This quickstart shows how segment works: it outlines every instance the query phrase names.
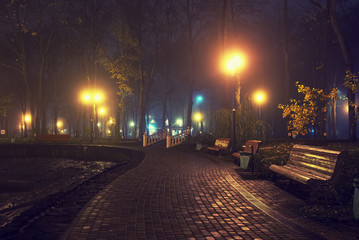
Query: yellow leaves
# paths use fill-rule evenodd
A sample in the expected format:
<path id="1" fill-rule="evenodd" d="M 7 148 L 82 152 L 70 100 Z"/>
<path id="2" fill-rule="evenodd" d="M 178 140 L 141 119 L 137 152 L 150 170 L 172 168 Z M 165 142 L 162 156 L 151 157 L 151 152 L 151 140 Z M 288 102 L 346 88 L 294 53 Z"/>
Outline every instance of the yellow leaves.
<path id="1" fill-rule="evenodd" d="M 33 36 L 37 36 L 37 33 L 36 32 L 32 32 L 31 35 Z"/>
<path id="2" fill-rule="evenodd" d="M 344 80 L 346 81 L 344 83 L 345 87 L 346 87 L 350 89 L 355 93 L 359 88 L 359 82 L 358 77 L 359 73 L 354 73 L 349 70 L 347 70 L 346 73 Z"/>
<path id="3" fill-rule="evenodd" d="M 282 109 L 283 113 L 283 118 L 288 118 L 288 129 L 297 135 L 299 134 L 304 135 L 308 134 L 310 130 L 310 126 L 320 124 L 325 121 L 325 114 L 327 110 L 327 106 L 330 100 L 337 98 L 338 92 L 337 88 L 332 89 L 330 93 L 326 94 L 322 89 L 311 88 L 307 86 L 302 85 L 297 82 L 296 81 L 296 85 L 298 89 L 298 93 L 304 94 L 303 100 L 290 99 L 290 104 L 286 105 L 279 104 L 277 108 Z"/>

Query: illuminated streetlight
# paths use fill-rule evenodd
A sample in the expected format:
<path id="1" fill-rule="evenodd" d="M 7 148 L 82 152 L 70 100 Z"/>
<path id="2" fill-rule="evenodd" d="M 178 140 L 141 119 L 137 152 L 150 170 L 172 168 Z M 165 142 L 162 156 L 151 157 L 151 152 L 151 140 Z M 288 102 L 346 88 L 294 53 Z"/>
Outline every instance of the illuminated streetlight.
<path id="1" fill-rule="evenodd" d="M 136 136 L 134 126 L 135 128 L 135 122 L 133 121 L 132 120 L 129 124 L 129 126 L 133 129 L 129 129 L 132 131 L 133 135 L 134 138 Z"/>
<path id="2" fill-rule="evenodd" d="M 99 107 L 98 113 L 103 116 L 104 115 L 106 114 L 106 109 L 102 107 L 100 109 Z"/>
<path id="3" fill-rule="evenodd" d="M 58 120 L 57 123 L 57 127 L 60 128 L 63 126 L 63 122 L 60 120 Z"/>
<path id="4" fill-rule="evenodd" d="M 258 106 L 258 118 L 260 121 L 261 110 L 260 112 L 261 105 L 265 103 L 267 99 L 267 93 L 262 90 L 258 90 L 253 94 L 253 98 L 256 103 Z"/>
<path id="5" fill-rule="evenodd" d="M 101 101 L 103 97 L 101 93 L 95 93 L 94 98 L 94 99 L 96 102 L 100 102 Z"/>
<path id="6" fill-rule="evenodd" d="M 246 67 L 247 63 L 247 59 L 245 55 L 237 51 L 232 51 L 227 53 L 222 57 L 221 64 L 222 71 L 233 76 L 237 74 L 240 70 L 242 70 Z"/>
<path id="7" fill-rule="evenodd" d="M 182 119 L 178 119 L 177 118 L 176 123 L 179 127 L 182 127 L 183 125 L 183 120 Z"/>
<path id="8" fill-rule="evenodd" d="M 203 115 L 201 113 L 197 112 L 198 113 L 195 113 L 194 117 L 197 122 L 200 123 L 200 133 L 203 133 Z"/>
<path id="9" fill-rule="evenodd" d="M 29 123 L 27 124 L 31 123 L 31 115 L 30 114 L 26 114 L 24 118 L 25 123 Z"/>
<path id="10" fill-rule="evenodd" d="M 232 122 L 232 152 L 233 152 L 237 151 L 236 144 L 236 93 L 236 89 L 238 90 L 238 94 L 240 97 L 240 89 L 239 74 L 240 70 L 244 69 L 247 64 L 247 60 L 245 56 L 243 54 L 236 51 L 232 51 L 224 55 L 222 59 L 221 65 L 222 71 L 223 71 L 227 74 L 230 74 L 233 78 L 233 106 L 232 113 L 233 111 Z"/>
<path id="11" fill-rule="evenodd" d="M 254 99 L 256 103 L 260 105 L 264 103 L 266 101 L 267 97 L 266 93 L 264 91 L 260 90 L 259 90 L 255 92 L 253 96 L 254 96 Z"/>
<path id="12" fill-rule="evenodd" d="M 27 126 L 31 123 L 32 119 L 30 114 L 26 113 L 25 115 L 22 115 L 22 120 L 24 128 L 23 130 L 24 132 L 24 137 L 27 138 Z"/>
<path id="13" fill-rule="evenodd" d="M 85 102 L 89 102 L 91 98 L 89 94 L 87 93 L 86 92 L 83 96 L 82 100 Z"/>
<path id="14" fill-rule="evenodd" d="M 194 115 L 196 121 L 201 121 L 202 117 L 201 113 L 195 113 L 195 117 Z"/>
<path id="15" fill-rule="evenodd" d="M 94 118 L 91 117 L 90 121 L 91 133 L 91 143 L 93 140 L 93 135 L 94 137 L 94 134 L 97 139 L 99 137 L 98 122 L 98 116 L 99 112 L 97 110 L 97 104 L 103 102 L 105 97 L 102 91 L 98 89 L 90 89 L 82 92 L 81 95 L 80 99 L 81 99 L 83 103 L 93 105 L 93 114 Z M 94 130 L 95 127 L 95 132 Z"/>
<path id="16" fill-rule="evenodd" d="M 99 122 L 97 124 L 100 129 L 101 129 L 101 133 L 100 134 L 102 138 L 102 135 L 106 135 L 105 131 L 106 129 L 106 122 L 103 121 L 103 116 L 107 113 L 107 109 L 103 107 L 102 107 L 98 109 L 98 113 L 101 117 L 101 121 Z M 99 97 L 98 100 L 100 99 Z M 100 123 L 101 122 L 101 125 Z"/>

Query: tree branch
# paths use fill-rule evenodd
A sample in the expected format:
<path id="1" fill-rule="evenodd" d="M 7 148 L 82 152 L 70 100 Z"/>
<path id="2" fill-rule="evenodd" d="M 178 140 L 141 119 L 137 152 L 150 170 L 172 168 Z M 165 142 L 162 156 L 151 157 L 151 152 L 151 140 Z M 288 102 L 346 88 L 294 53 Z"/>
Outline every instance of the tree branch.
<path id="1" fill-rule="evenodd" d="M 311 0 L 311 3 L 315 6 L 322 10 L 324 10 L 324 7 L 319 3 L 314 0 Z"/>

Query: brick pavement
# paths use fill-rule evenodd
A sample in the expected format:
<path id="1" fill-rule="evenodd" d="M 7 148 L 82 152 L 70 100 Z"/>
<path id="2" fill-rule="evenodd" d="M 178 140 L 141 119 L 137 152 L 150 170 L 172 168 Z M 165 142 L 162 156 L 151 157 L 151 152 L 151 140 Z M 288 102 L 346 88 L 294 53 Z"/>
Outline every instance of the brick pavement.
<path id="1" fill-rule="evenodd" d="M 65 234 L 61 239 L 319 239 L 323 237 L 330 239 L 339 239 L 344 236 L 338 231 L 301 219 L 291 208 L 302 205 L 302 202 L 279 189 L 270 182 L 258 180 L 244 180 L 233 171 L 234 165 L 229 163 L 222 163 L 217 161 L 212 157 L 202 154 L 180 152 L 174 149 L 170 150 L 155 146 L 146 148 L 146 157 L 141 165 L 119 177 L 95 196 L 82 210 Z"/>

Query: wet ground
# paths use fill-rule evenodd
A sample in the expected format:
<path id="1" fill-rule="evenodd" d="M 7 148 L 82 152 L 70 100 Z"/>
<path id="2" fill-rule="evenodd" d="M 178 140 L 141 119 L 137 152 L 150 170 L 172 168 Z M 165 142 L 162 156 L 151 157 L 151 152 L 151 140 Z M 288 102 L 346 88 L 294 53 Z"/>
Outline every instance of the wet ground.
<path id="1" fill-rule="evenodd" d="M 135 159 L 132 161 L 124 163 L 120 163 L 101 161 L 82 161 L 66 159 L 26 158 L 18 158 L 14 159 L 0 159 L 0 239 L 57 239 L 66 229 L 84 205 L 99 191 L 117 177 L 140 163 L 142 158 Z"/>

